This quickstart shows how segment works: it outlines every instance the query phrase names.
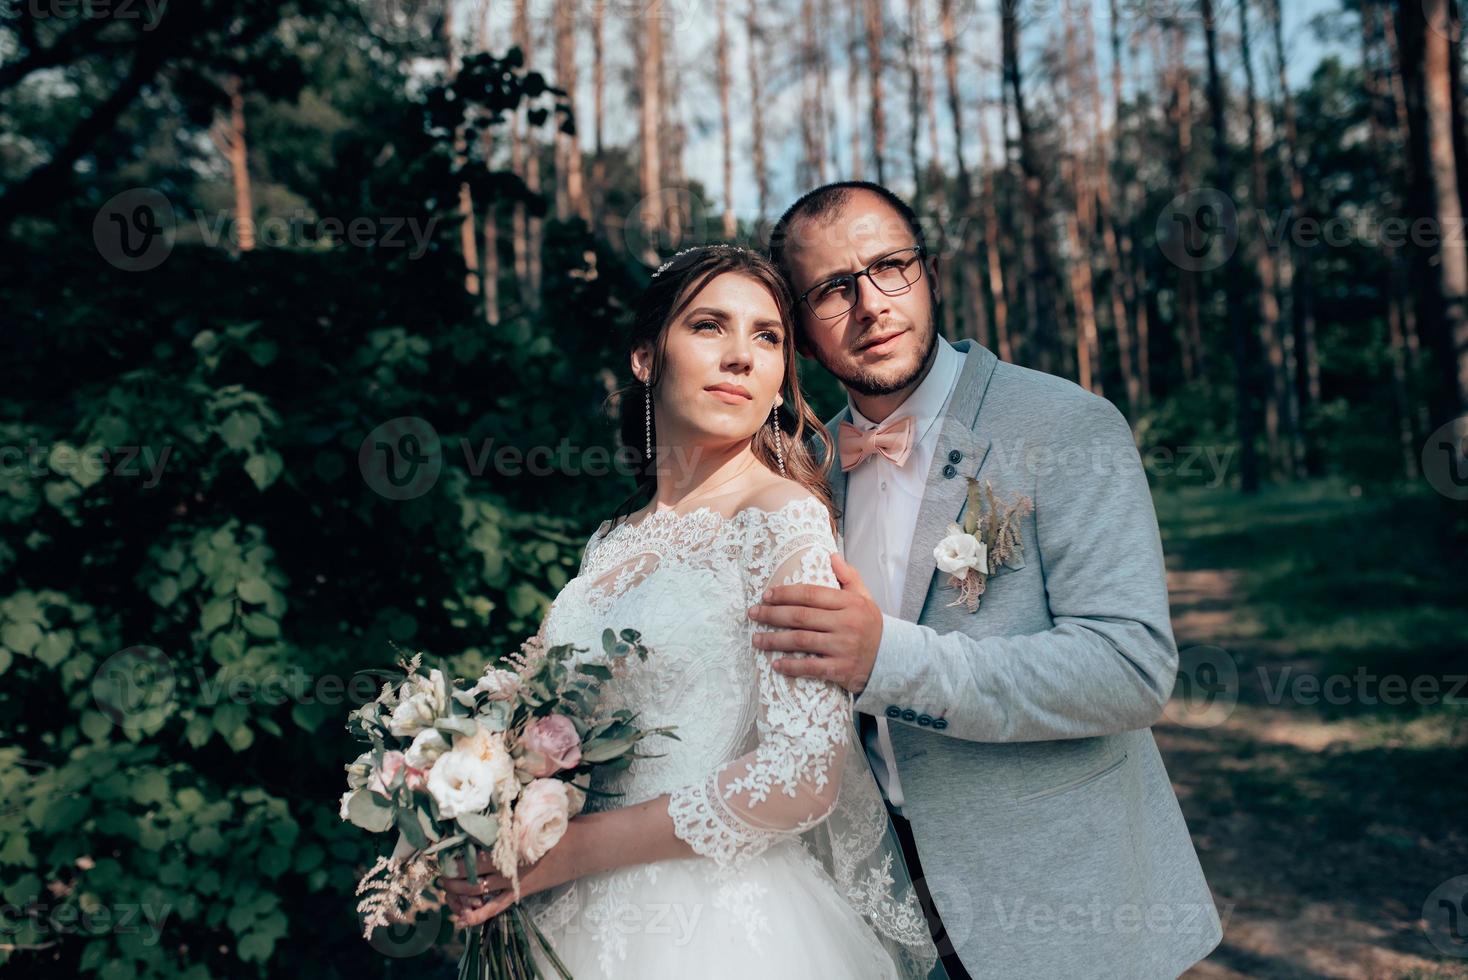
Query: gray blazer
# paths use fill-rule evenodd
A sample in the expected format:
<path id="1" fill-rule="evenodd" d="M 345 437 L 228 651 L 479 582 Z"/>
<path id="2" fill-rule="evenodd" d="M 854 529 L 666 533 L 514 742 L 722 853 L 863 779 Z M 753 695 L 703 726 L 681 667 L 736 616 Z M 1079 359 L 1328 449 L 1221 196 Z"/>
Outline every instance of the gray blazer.
<path id="1" fill-rule="evenodd" d="M 900 616 L 887 616 L 871 679 L 855 703 L 858 711 L 887 718 L 904 805 L 933 898 L 961 961 L 973 977 L 1016 980 L 1173 978 L 1206 955 L 1221 939 L 1221 923 L 1149 727 L 1158 719 L 1174 685 L 1178 659 L 1170 621 L 1160 536 L 1146 478 L 1126 419 L 1111 403 L 1061 378 L 1002 362 L 974 340 L 954 343 L 966 360 L 944 414 L 910 548 Z M 966 510 L 967 475 L 990 481 L 1002 501 L 1028 494 L 1036 509 L 1023 523 L 1021 559 L 991 575 L 977 612 L 969 614 L 936 566 L 931 550 Z M 834 457 L 828 473 L 837 508 L 846 509 L 844 474 Z M 849 409 L 827 422 L 833 441 Z"/>

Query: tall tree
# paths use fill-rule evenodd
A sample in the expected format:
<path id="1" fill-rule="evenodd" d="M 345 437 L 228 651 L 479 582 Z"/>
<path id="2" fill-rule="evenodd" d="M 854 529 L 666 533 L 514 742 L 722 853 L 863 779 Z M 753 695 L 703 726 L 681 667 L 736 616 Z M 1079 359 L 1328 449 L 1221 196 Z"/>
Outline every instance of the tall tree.
<path id="1" fill-rule="evenodd" d="M 460 245 L 465 271 L 465 291 L 472 296 L 481 292 L 476 217 L 471 189 L 467 181 L 460 181 L 457 208 L 460 221 Z M 452 81 L 459 71 L 460 61 L 457 46 L 452 0 L 445 0 L 443 12 L 439 23 L 446 82 Z M 455 127 L 454 142 L 455 169 L 463 167 L 467 160 L 467 134 L 465 124 Z"/>
<path id="2" fill-rule="evenodd" d="M 738 230 L 733 204 L 733 136 L 730 103 L 731 74 L 728 60 L 729 38 L 727 27 L 727 0 L 716 0 L 716 13 L 718 32 L 715 55 L 717 84 L 719 95 L 721 136 L 722 140 L 722 171 L 723 205 L 722 219 L 723 235 L 726 240 L 732 240 Z"/>
<path id="3" fill-rule="evenodd" d="M 1192 133 L 1193 119 L 1191 74 L 1186 62 L 1186 25 L 1191 18 L 1178 16 L 1163 18 L 1160 27 L 1167 32 L 1168 56 L 1165 69 L 1168 95 L 1167 114 L 1174 131 L 1172 162 L 1174 179 L 1180 196 L 1186 199 L 1192 190 Z M 1176 271 L 1177 285 L 1176 333 L 1184 379 L 1194 381 L 1206 375 L 1206 351 L 1202 331 L 1198 275 L 1193 269 L 1178 267 Z"/>
<path id="4" fill-rule="evenodd" d="M 1242 278 L 1243 264 L 1232 259 L 1224 263 L 1225 281 L 1225 311 L 1229 328 L 1236 380 L 1235 421 L 1239 442 L 1240 488 L 1245 494 L 1258 491 L 1259 473 L 1256 440 L 1257 383 L 1256 358 L 1253 341 L 1255 335 L 1244 319 L 1243 303 L 1246 286 Z M 1199 0 L 1207 61 L 1209 98 L 1213 135 L 1214 186 L 1231 196 L 1235 189 L 1232 151 L 1227 138 L 1227 95 L 1218 61 L 1217 24 L 1212 0 Z"/>
<path id="5" fill-rule="evenodd" d="M 1036 364 L 1042 371 L 1053 371 L 1059 338 L 1059 322 L 1055 309 L 1055 276 L 1047 230 L 1049 216 L 1046 205 L 1045 178 L 1034 140 L 1033 126 L 1026 103 L 1024 81 L 1020 57 L 1019 14 L 1022 0 L 1000 0 L 1002 46 L 1006 79 L 1018 129 L 1019 156 L 1023 179 L 1026 225 L 1024 246 L 1027 302 L 1031 315 L 1030 327 L 1037 353 Z"/>
<path id="6" fill-rule="evenodd" d="M 1288 321 L 1293 324 L 1299 361 L 1297 387 L 1302 401 L 1296 412 L 1301 421 L 1302 436 L 1307 436 L 1312 421 L 1317 417 L 1321 396 L 1321 378 L 1316 339 L 1315 299 L 1311 273 L 1311 252 L 1298 244 L 1298 237 L 1291 233 L 1290 262 L 1281 266 L 1280 288 L 1291 309 Z M 1282 138 L 1279 145 L 1291 207 L 1291 225 L 1309 217 L 1294 98 L 1286 74 L 1286 53 L 1279 0 L 1265 0 L 1273 42 L 1278 93 L 1276 127 Z M 1319 459 L 1312 440 L 1304 438 L 1306 467 L 1313 475 L 1319 471 Z"/>
<path id="7" fill-rule="evenodd" d="M 585 220 L 590 218 L 589 206 L 585 196 L 583 162 L 577 130 L 573 127 L 569 133 L 556 125 L 555 136 L 557 179 L 557 217 L 564 222 L 573 213 Z M 576 60 L 576 15 L 580 0 L 556 0 L 554 34 L 555 68 L 558 86 L 565 90 L 574 104 L 578 83 Z M 555 117 L 551 115 L 550 120 L 554 126 Z"/>
<path id="8" fill-rule="evenodd" d="M 885 165 L 885 117 L 883 99 L 884 56 L 882 51 L 884 32 L 882 0 L 865 0 L 865 29 L 868 78 L 870 98 L 870 121 L 876 177 L 876 183 L 886 184 Z"/>
<path id="9" fill-rule="evenodd" d="M 1259 281 L 1258 298 L 1259 336 L 1267 357 L 1268 372 L 1265 400 L 1265 428 L 1271 464 L 1276 472 L 1291 477 L 1299 476 L 1301 462 L 1294 410 L 1296 402 L 1292 359 L 1286 357 L 1287 342 L 1292 349 L 1292 331 L 1282 329 L 1276 277 L 1279 249 L 1262 240 L 1244 242 L 1244 247 L 1252 250 L 1253 263 Z M 1245 102 L 1250 148 L 1251 206 L 1257 214 L 1267 214 L 1270 208 L 1269 169 L 1265 154 L 1253 62 L 1248 2 L 1240 2 L 1239 7 L 1240 48 L 1245 80 Z"/>
<path id="10" fill-rule="evenodd" d="M 230 169 L 239 250 L 245 253 L 255 248 L 255 232 L 244 108 L 243 82 L 240 75 L 233 72 L 226 76 L 222 86 L 229 100 L 227 117 L 210 130 L 210 135 L 218 149 L 224 154 Z"/>
<path id="11" fill-rule="evenodd" d="M 747 0 L 746 15 L 748 77 L 750 85 L 751 107 L 764 106 L 764 66 L 767 61 L 763 55 L 763 34 L 758 17 L 759 11 L 759 0 Z M 750 115 L 752 127 L 752 157 L 757 195 L 758 222 L 762 223 L 769 212 L 770 193 L 765 124 L 765 113 L 752 109 Z"/>
<path id="12" fill-rule="evenodd" d="M 643 199 L 640 217 L 645 244 L 641 258 L 647 265 L 657 265 L 660 259 L 656 246 L 664 219 L 659 193 L 662 185 L 661 165 L 662 155 L 658 130 L 662 115 L 660 102 L 662 69 L 661 61 L 662 43 L 662 0 L 650 0 L 641 25 L 644 29 L 640 54 L 640 188 Z"/>
<path id="13" fill-rule="evenodd" d="M 484 317 L 487 324 L 494 325 L 500 321 L 499 279 L 500 273 L 499 238 L 499 211 L 495 201 L 491 200 L 485 206 L 480 229 L 483 258 L 483 277 L 482 284 Z M 475 46 L 477 52 L 488 51 L 489 29 L 488 25 L 490 0 L 481 0 L 479 8 L 479 20 Z M 486 127 L 480 137 L 483 158 L 487 163 L 492 159 L 495 145 L 495 136 L 492 127 Z"/>
<path id="14" fill-rule="evenodd" d="M 606 86 L 605 55 L 605 0 L 594 0 L 592 26 L 593 76 L 593 161 L 591 181 L 592 212 L 599 216 L 604 216 L 604 206 L 606 179 L 606 163 L 604 153 L 605 90 Z"/>
<path id="15" fill-rule="evenodd" d="M 1434 219 L 1438 231 L 1435 252 L 1419 262 L 1427 268 L 1423 283 L 1429 287 L 1420 318 L 1433 352 L 1438 383 L 1434 387 L 1435 422 L 1443 422 L 1453 414 L 1468 411 L 1468 260 L 1463 241 L 1463 213 L 1454 143 L 1450 60 L 1454 57 L 1449 33 L 1452 11 L 1447 0 L 1424 0 L 1423 4 L 1400 7 L 1400 54 L 1413 137 L 1414 206 L 1421 213 Z"/>
<path id="16" fill-rule="evenodd" d="M 1406 291 L 1406 267 L 1400 248 L 1390 236 L 1383 236 L 1382 248 L 1388 269 L 1388 279 L 1383 289 L 1388 329 L 1392 400 L 1403 476 L 1411 480 L 1418 475 L 1417 439 L 1414 428 L 1407 334 L 1416 330 L 1408 324 L 1412 314 Z M 1383 162 L 1387 177 L 1382 196 L 1390 211 L 1401 212 L 1401 199 L 1394 186 L 1408 177 L 1399 167 L 1391 164 L 1402 157 L 1383 121 L 1389 98 L 1387 77 L 1394 72 L 1389 58 L 1384 63 L 1380 53 L 1384 45 L 1380 30 L 1383 18 L 1381 7 L 1375 0 L 1363 0 L 1360 7 L 1363 80 L 1367 105 L 1369 143 L 1373 158 Z"/>

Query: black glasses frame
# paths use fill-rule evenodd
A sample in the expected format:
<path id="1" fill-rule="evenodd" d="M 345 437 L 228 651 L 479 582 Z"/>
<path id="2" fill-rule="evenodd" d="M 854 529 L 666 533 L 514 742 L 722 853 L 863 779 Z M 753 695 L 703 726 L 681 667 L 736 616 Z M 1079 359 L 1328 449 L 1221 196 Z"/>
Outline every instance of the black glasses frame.
<path id="1" fill-rule="evenodd" d="M 925 245 L 913 245 L 893 250 L 880 256 L 863 269 L 856 272 L 834 276 L 817 283 L 802 293 L 797 302 L 805 305 L 817 319 L 827 320 L 846 315 L 856 304 L 856 281 L 864 274 L 874 287 L 886 295 L 894 295 L 917 284 L 923 277 L 923 260 L 926 255 Z M 918 277 L 896 289 L 889 290 L 879 285 L 871 274 L 871 270 L 878 264 L 891 258 L 895 255 L 909 251 L 915 252 L 915 260 L 918 266 Z M 823 316 L 817 312 L 809 297 L 812 292 L 830 283 L 846 278 L 852 279 L 854 297 L 851 305 L 839 313 Z"/>

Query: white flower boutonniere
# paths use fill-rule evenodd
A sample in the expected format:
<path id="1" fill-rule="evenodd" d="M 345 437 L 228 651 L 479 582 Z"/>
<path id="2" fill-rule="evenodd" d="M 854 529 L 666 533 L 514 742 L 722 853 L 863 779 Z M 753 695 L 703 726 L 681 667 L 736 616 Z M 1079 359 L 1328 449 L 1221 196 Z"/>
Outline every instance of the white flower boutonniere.
<path id="1" fill-rule="evenodd" d="M 1001 565 L 1009 563 L 1021 549 L 1020 521 L 1033 510 L 1033 500 L 1020 495 L 1007 507 L 997 499 L 989 482 L 985 480 L 981 488 L 979 481 L 969 476 L 968 501 L 963 523 L 950 523 L 944 537 L 932 551 L 939 570 L 949 574 L 949 586 L 959 590 L 959 596 L 949 606 L 964 604 L 970 613 L 976 611 L 986 587 L 988 577 Z"/>

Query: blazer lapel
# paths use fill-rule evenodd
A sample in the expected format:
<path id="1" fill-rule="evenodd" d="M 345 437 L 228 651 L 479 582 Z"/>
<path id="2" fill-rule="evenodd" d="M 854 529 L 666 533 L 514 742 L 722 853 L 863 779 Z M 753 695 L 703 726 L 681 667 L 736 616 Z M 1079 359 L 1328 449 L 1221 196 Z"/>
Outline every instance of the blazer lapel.
<path id="1" fill-rule="evenodd" d="M 991 440 L 976 427 L 979 409 L 998 360 L 989 350 L 968 339 L 953 345 L 965 354 L 965 361 L 945 410 L 926 480 L 924 494 L 914 525 L 898 618 L 917 623 L 936 567 L 932 552 L 948 523 L 958 520 L 967 501 L 967 477 L 977 476 L 989 449 Z"/>
<path id="2" fill-rule="evenodd" d="M 844 421 L 851 422 L 850 409 L 849 404 L 826 424 L 833 448 L 831 462 L 828 468 L 828 485 L 832 495 L 833 503 L 838 510 L 837 527 L 838 533 L 844 536 L 847 480 L 845 471 L 840 467 L 840 456 L 838 440 L 839 424 Z"/>

